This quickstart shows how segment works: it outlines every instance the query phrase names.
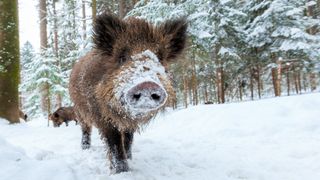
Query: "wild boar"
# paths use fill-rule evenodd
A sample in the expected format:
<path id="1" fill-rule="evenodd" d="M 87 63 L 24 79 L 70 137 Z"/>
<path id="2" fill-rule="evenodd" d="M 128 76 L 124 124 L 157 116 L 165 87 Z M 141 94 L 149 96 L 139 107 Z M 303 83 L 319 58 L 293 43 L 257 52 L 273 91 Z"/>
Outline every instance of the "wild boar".
<path id="1" fill-rule="evenodd" d="M 28 115 L 27 117 L 27 113 L 26 115 L 22 110 L 19 109 L 19 117 L 24 120 L 27 121 Z"/>
<path id="2" fill-rule="evenodd" d="M 169 102 L 173 102 L 175 98 L 175 94 L 167 73 L 168 65 L 176 60 L 185 47 L 187 26 L 186 18 L 181 18 L 172 20 L 168 20 L 157 26 L 152 25 L 144 20 L 131 17 L 124 20 L 119 19 L 113 15 L 105 14 L 98 16 L 94 24 L 93 31 L 93 37 L 94 45 L 93 49 L 78 61 L 74 66 L 71 73 L 69 87 L 69 91 L 71 98 L 74 103 L 75 114 L 80 123 L 82 130 L 82 148 L 86 149 L 90 147 L 92 125 L 96 126 L 100 133 L 102 140 L 107 144 L 111 173 L 119 173 L 129 170 L 127 159 L 131 157 L 131 149 L 134 133 L 140 129 L 140 127 L 146 124 L 156 115 L 160 108 L 165 107 Z"/>
<path id="3" fill-rule="evenodd" d="M 50 114 L 49 115 L 49 121 L 50 119 L 53 123 L 54 127 L 61 127 L 59 126 L 63 123 L 65 123 L 67 127 L 69 122 L 70 121 L 75 121 L 77 125 L 77 121 L 78 122 L 75 116 L 74 110 L 73 107 L 59 107 L 54 113 Z"/>

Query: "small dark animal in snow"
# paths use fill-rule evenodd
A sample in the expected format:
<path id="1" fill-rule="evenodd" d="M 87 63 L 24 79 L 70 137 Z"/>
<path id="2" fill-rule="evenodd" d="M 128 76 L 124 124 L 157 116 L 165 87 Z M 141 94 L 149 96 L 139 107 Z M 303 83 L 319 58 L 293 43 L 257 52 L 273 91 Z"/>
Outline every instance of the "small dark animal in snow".
<path id="1" fill-rule="evenodd" d="M 119 173 L 129 170 L 127 159 L 131 158 L 131 148 L 134 132 L 138 131 L 142 125 L 146 124 L 156 115 L 160 108 L 164 107 L 175 100 L 175 94 L 170 79 L 167 74 L 167 68 L 170 63 L 175 61 L 182 52 L 185 46 L 187 25 L 185 18 L 172 20 L 168 20 L 158 26 L 154 26 L 144 20 L 131 17 L 125 20 L 122 20 L 112 15 L 104 14 L 97 17 L 93 29 L 93 38 L 95 46 L 92 50 L 78 61 L 72 69 L 69 86 L 69 92 L 74 105 L 76 116 L 81 125 L 82 131 L 82 148 L 86 149 L 90 147 L 92 125 L 96 126 L 100 133 L 102 140 L 107 144 L 111 173 Z"/>
<path id="2" fill-rule="evenodd" d="M 65 123 L 67 127 L 69 122 L 70 121 L 74 120 L 76 123 L 78 122 L 75 115 L 73 107 L 59 107 L 54 113 L 50 114 L 49 115 L 49 121 L 50 119 L 53 123 L 54 127 L 61 127 L 59 126 L 63 123 Z"/>

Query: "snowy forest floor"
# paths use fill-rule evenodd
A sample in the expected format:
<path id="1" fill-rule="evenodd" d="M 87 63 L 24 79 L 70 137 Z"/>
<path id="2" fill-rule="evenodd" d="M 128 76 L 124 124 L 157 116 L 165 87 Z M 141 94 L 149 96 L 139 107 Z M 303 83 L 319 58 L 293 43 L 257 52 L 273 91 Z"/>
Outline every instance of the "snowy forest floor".
<path id="1" fill-rule="evenodd" d="M 142 180 L 213 180 L 303 180 L 320 180 L 320 93 L 306 95 L 276 98 L 257 101 L 219 105 L 201 105 L 160 115 L 140 134 L 136 134 L 133 146 L 133 159 L 128 162 L 132 171 L 115 175 L 110 175 L 109 166 L 103 144 L 100 140 L 97 130 L 94 128 L 92 148 L 84 151 L 80 149 L 80 127 L 73 124 L 56 128 L 46 126 L 46 120 L 38 119 L 25 123 L 10 126 L 5 120 L 0 120 L 0 180 L 100 180 L 104 179 L 117 180 L 129 179 Z"/>

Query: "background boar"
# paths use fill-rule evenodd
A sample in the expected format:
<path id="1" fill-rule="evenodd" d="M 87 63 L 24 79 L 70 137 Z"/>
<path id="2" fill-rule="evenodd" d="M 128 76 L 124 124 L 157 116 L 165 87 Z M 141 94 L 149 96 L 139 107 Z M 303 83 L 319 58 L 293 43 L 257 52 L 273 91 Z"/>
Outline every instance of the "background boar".
<path id="1" fill-rule="evenodd" d="M 74 120 L 76 123 L 77 125 L 77 120 L 75 115 L 73 107 L 59 107 L 54 113 L 50 114 L 49 115 L 49 121 L 50 119 L 53 123 L 54 127 L 59 127 L 64 121 L 66 124 L 66 126 L 68 126 L 68 122 Z"/>
<path id="2" fill-rule="evenodd" d="M 185 45 L 187 24 L 184 18 L 173 20 L 169 20 L 158 26 L 154 26 L 141 19 L 129 18 L 124 21 L 112 15 L 102 14 L 97 19 L 94 25 L 93 32 L 94 30 L 93 38 L 95 46 L 92 51 L 82 58 L 75 65 L 71 73 L 69 88 L 69 92 L 75 108 L 76 115 L 81 125 L 82 131 L 82 148 L 86 149 L 90 147 L 90 139 L 92 124 L 98 128 L 102 138 L 107 145 L 110 162 L 110 168 L 112 173 L 116 173 L 128 170 L 127 158 L 131 158 L 131 146 L 133 139 L 133 133 L 139 129 L 139 127 L 147 123 L 157 113 L 160 108 L 165 106 L 167 102 L 172 102 L 175 96 L 170 80 L 167 74 L 167 67 L 170 62 L 174 61 L 183 50 Z"/>
<path id="3" fill-rule="evenodd" d="M 20 118 L 25 120 L 26 122 L 28 117 L 27 115 L 28 114 L 25 114 L 22 110 L 19 109 L 19 116 Z"/>

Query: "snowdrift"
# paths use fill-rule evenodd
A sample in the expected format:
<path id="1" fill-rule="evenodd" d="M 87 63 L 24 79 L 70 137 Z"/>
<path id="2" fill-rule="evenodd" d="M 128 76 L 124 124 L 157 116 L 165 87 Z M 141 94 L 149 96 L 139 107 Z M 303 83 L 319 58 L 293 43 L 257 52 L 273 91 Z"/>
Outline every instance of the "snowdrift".
<path id="1" fill-rule="evenodd" d="M 56 180 L 110 179 L 115 180 L 129 179 L 144 180 L 192 180 L 196 179 L 207 180 L 241 180 L 245 179 L 258 180 L 299 180 L 303 179 L 314 180 L 320 180 L 320 93 L 269 99 L 257 101 L 218 105 L 201 105 L 160 115 L 140 134 L 136 134 L 133 146 L 133 159 L 129 163 L 131 168 L 130 172 L 110 176 L 103 143 L 99 139 L 98 133 L 95 129 L 93 136 L 92 149 L 84 151 L 80 149 L 80 127 L 73 124 L 67 128 L 63 124 L 61 128 L 46 127 L 46 120 L 38 119 L 17 125 L 8 125 L 4 120 L 0 120 L 0 179 L 7 180 L 33 180 L 37 179 Z"/>

